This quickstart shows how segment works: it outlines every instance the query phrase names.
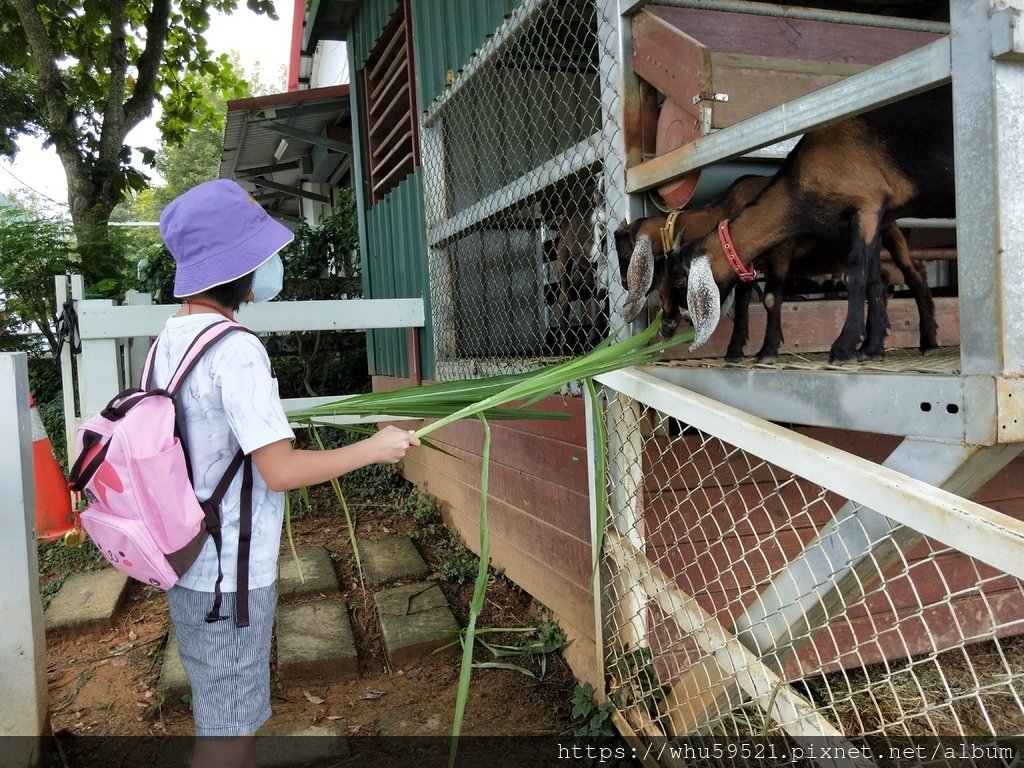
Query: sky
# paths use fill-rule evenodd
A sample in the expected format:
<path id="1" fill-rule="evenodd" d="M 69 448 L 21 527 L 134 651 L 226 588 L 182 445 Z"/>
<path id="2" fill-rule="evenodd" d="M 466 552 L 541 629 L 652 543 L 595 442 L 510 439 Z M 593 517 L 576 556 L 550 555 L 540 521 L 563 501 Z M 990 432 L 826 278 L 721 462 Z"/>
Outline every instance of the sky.
<path id="1" fill-rule="evenodd" d="M 258 62 L 262 80 L 276 78 L 282 66 L 287 66 L 289 57 L 293 4 L 292 0 L 277 0 L 275 4 L 279 19 L 274 21 L 249 11 L 244 0 L 239 0 L 239 8 L 232 16 L 216 15 L 211 21 L 211 26 L 206 35 L 209 45 L 217 54 L 236 50 L 246 73 L 252 74 Z M 67 188 L 63 169 L 53 149 L 43 149 L 41 140 L 23 137 L 19 141 L 19 151 L 15 162 L 0 157 L 0 192 L 34 192 L 43 198 L 42 202 L 57 211 L 67 203 Z M 127 144 L 156 146 L 155 119 L 151 119 L 129 134 Z"/>

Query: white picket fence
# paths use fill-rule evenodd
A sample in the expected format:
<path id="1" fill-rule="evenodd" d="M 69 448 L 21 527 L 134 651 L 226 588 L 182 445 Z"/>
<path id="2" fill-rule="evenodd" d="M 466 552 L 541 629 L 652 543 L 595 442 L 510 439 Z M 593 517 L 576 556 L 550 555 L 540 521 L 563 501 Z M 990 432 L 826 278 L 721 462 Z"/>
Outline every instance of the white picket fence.
<path id="1" fill-rule="evenodd" d="M 66 431 L 69 459 L 73 460 L 75 430 L 82 420 L 100 411 L 122 389 L 138 384 L 146 352 L 166 321 L 176 310 L 175 306 L 153 304 L 149 293 L 130 292 L 124 304 L 118 306 L 111 300 L 88 300 L 84 298 L 84 285 L 81 276 L 57 277 L 55 290 L 59 307 L 70 297 L 74 302 L 82 351 L 75 357 L 66 343 L 61 351 Z M 258 333 L 330 330 L 347 331 L 423 327 L 424 311 L 422 298 L 409 299 L 361 299 L 328 301 L 276 302 L 244 305 L 237 315 L 238 321 Z M 341 394 L 323 397 L 285 399 L 285 411 L 341 399 Z M 371 417 L 344 419 L 348 422 L 381 420 L 386 414 Z"/>

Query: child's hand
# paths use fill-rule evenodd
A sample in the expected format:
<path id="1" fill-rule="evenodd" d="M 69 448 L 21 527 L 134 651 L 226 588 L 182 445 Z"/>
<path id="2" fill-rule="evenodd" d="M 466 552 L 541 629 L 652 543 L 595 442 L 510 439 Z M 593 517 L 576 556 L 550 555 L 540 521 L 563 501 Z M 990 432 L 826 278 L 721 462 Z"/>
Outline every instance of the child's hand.
<path id="1" fill-rule="evenodd" d="M 391 464 L 396 463 L 404 457 L 410 447 L 420 445 L 420 441 L 415 437 L 412 431 L 404 430 L 390 425 L 385 427 L 366 440 L 366 447 L 372 450 L 376 457 L 375 462 Z"/>

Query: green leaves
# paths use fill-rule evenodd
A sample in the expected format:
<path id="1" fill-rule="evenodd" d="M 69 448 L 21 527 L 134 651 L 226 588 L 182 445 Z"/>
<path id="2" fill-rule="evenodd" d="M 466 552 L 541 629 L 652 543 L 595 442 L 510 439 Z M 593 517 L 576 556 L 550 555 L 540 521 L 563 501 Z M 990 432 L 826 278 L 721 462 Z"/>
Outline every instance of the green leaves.
<path id="1" fill-rule="evenodd" d="M 646 330 L 632 337 L 615 343 L 615 336 L 603 342 L 588 354 L 529 372 L 405 388 L 391 392 L 367 393 L 312 408 L 294 410 L 288 414 L 294 420 L 315 422 L 329 416 L 342 415 L 370 416 L 387 415 L 415 419 L 437 419 L 416 432 L 418 438 L 459 420 L 486 414 L 488 418 L 565 418 L 561 415 L 528 407 L 577 380 L 585 381 L 603 373 L 625 367 L 652 363 L 670 347 L 690 340 L 693 334 L 681 333 L 667 341 L 651 344 L 658 332 L 659 316 Z"/>

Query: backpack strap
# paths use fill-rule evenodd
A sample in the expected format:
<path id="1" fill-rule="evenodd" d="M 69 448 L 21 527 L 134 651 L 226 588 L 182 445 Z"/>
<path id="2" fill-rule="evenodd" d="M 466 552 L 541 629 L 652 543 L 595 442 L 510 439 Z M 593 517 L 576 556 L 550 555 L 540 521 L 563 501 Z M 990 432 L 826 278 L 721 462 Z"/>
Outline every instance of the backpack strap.
<path id="1" fill-rule="evenodd" d="M 237 581 L 236 606 L 236 617 L 235 622 L 237 627 L 249 627 L 248 583 L 249 579 L 249 559 L 252 534 L 252 509 L 253 469 L 251 456 L 246 456 L 243 466 L 243 478 L 240 496 L 240 527 L 236 575 Z"/>
<path id="2" fill-rule="evenodd" d="M 188 347 L 166 387 L 171 396 L 175 396 L 183 383 L 205 353 L 218 341 L 226 335 L 235 331 L 243 331 L 251 333 L 247 328 L 231 320 L 223 320 L 212 324 L 201 331 Z"/>
<path id="3" fill-rule="evenodd" d="M 248 471 L 243 471 L 243 485 L 240 501 L 240 530 L 236 602 L 236 625 L 240 627 L 248 626 L 248 555 L 251 532 L 252 509 L 251 500 L 252 481 L 251 474 L 251 458 L 240 449 L 234 456 L 215 489 L 208 499 L 199 503 L 205 515 L 207 529 L 214 542 L 218 563 L 218 573 L 214 593 L 214 602 L 205 619 L 208 624 L 228 618 L 220 615 L 222 599 L 221 584 L 223 573 L 221 564 L 222 544 L 222 531 L 219 510 L 220 505 L 232 480 L 241 465 Z M 245 549 L 244 571 L 242 566 L 243 536 L 248 531 L 247 537 L 244 541 Z"/>

